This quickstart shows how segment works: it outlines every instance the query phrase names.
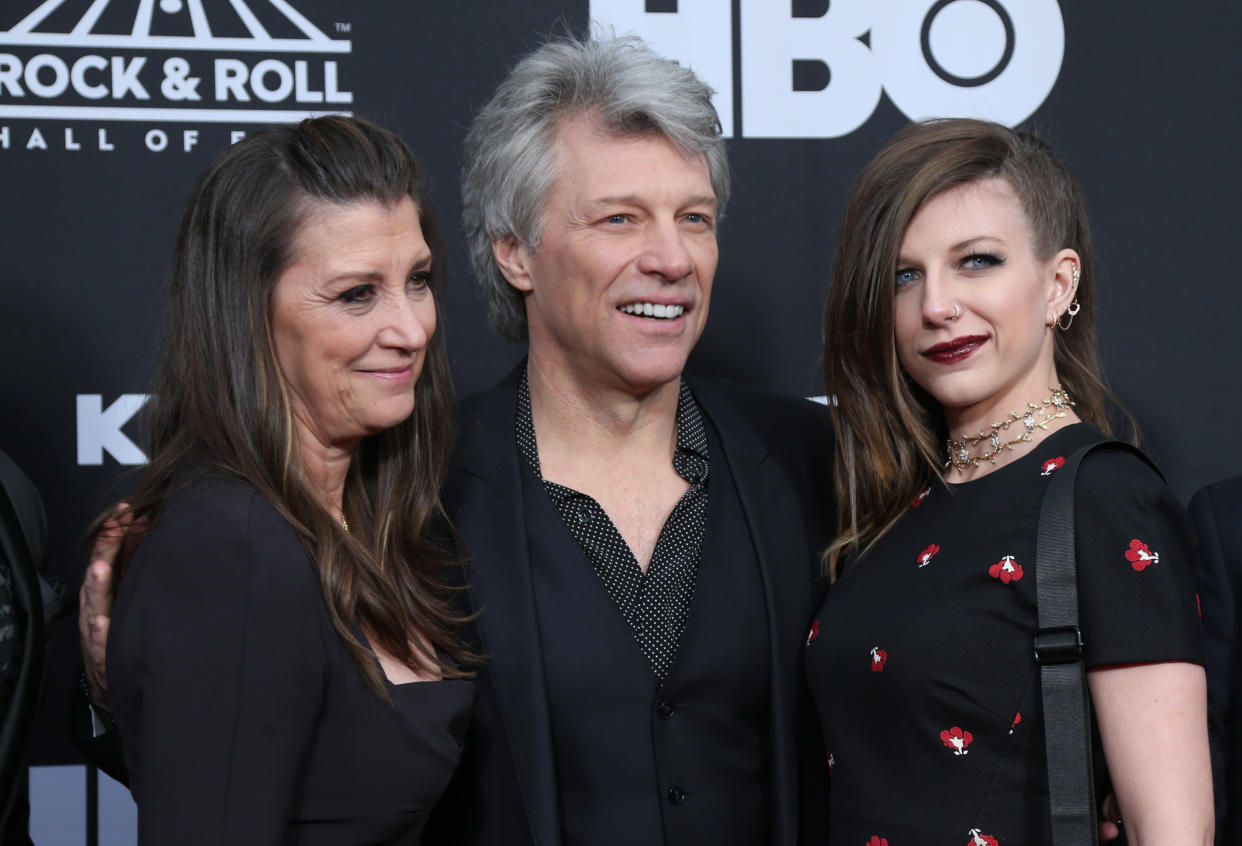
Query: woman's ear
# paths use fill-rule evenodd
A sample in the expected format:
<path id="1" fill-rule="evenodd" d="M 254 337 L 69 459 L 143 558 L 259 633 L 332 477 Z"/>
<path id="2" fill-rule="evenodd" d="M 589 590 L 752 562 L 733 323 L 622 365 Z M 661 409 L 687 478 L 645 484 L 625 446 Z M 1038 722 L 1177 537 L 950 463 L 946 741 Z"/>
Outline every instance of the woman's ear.
<path id="1" fill-rule="evenodd" d="M 1081 272 L 1081 258 L 1076 251 L 1068 248 L 1060 251 L 1052 258 L 1050 266 L 1051 273 L 1045 322 L 1050 327 L 1056 323 L 1076 299 Z"/>

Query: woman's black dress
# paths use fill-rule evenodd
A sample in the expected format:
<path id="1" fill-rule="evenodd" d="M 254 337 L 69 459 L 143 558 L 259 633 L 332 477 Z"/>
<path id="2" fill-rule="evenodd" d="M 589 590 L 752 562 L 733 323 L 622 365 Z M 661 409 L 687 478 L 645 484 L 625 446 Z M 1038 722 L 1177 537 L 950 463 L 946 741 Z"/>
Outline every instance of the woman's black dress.
<path id="1" fill-rule="evenodd" d="M 119 590 L 108 645 L 109 698 L 120 728 L 133 794 L 139 807 L 139 841 L 154 844 L 417 844 L 426 818 L 456 766 L 472 703 L 472 682 L 440 681 L 387 686 L 393 703 L 383 702 L 370 688 L 330 622 L 316 572 L 289 524 L 248 486 L 204 477 L 167 499 L 162 514 L 134 556 Z"/>
<path id="2" fill-rule="evenodd" d="M 1038 513 L 1047 480 L 1078 447 L 1103 438 L 1094 425 L 1074 424 L 1051 434 L 1027 455 L 976 480 L 956 486 L 935 482 L 912 503 L 907 514 L 862 560 L 849 562 L 827 597 L 807 638 L 807 671 L 825 735 L 831 778 L 831 846 L 1031 845 L 1051 842 L 1039 674 L 1031 646 L 1036 626 L 1034 555 Z M 1081 628 L 1089 667 L 1139 662 L 1202 661 L 1200 629 L 1193 583 L 1193 539 L 1182 507 L 1156 474 L 1138 458 L 1116 449 L 1090 454 L 1079 468 L 1075 504 Z"/>

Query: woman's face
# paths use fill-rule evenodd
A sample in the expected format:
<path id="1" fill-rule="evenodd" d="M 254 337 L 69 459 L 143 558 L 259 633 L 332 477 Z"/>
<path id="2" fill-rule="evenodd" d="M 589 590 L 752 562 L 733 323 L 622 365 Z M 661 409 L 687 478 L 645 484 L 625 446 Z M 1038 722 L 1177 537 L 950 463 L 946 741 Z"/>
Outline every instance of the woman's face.
<path id="1" fill-rule="evenodd" d="M 1066 249 L 1045 260 L 1037 257 L 1032 230 L 1019 200 L 1005 179 L 992 178 L 951 188 L 928 199 L 913 218 L 901 243 L 895 283 L 895 335 L 899 361 L 908 375 L 944 406 L 949 425 L 997 419 L 1047 397 L 1057 380 L 1053 357 L 1053 321 L 1069 305 L 1074 293 L 1073 273 L 1079 256 Z"/>
<path id="2" fill-rule="evenodd" d="M 417 210 L 408 196 L 391 208 L 370 200 L 352 204 L 314 203 L 294 240 L 294 259 L 276 280 L 271 303 L 271 331 L 278 364 L 287 386 L 298 437 L 303 446 L 350 447 L 363 437 L 400 423 L 413 412 L 415 387 L 436 322 L 435 302 L 429 286 L 432 256 L 421 232 Z"/>

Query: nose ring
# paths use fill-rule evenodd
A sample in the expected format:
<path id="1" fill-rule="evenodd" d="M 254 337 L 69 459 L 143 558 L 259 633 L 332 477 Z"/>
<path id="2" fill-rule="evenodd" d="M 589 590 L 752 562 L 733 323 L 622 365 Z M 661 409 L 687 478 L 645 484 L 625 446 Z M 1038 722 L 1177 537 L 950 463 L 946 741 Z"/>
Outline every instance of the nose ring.
<path id="1" fill-rule="evenodd" d="M 952 315 L 946 319 L 950 321 L 955 320 L 960 316 L 960 310 L 959 306 L 955 304 L 953 307 L 954 310 Z"/>

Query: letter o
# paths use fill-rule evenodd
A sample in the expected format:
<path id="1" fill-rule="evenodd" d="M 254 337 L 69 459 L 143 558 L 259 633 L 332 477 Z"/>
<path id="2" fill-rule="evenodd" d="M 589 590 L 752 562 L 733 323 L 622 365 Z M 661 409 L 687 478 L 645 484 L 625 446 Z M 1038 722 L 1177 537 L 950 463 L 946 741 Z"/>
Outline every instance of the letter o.
<path id="1" fill-rule="evenodd" d="M 1059 75 L 1065 47 L 1064 21 L 1057 0 L 894 0 L 875 21 L 871 33 L 871 45 L 884 75 L 884 90 L 901 111 L 913 120 L 931 117 L 978 117 L 1013 126 L 1026 119 L 1045 101 Z M 995 51 L 1000 57 L 993 67 L 972 76 L 945 68 L 928 37 L 938 16 L 952 9 L 959 24 L 979 27 L 969 31 L 952 33 L 961 40 L 1003 34 L 1004 41 Z"/>
<path id="2" fill-rule="evenodd" d="M 292 90 L 294 82 L 293 74 L 289 67 L 281 61 L 273 59 L 265 59 L 255 65 L 250 74 L 250 88 L 260 100 L 270 103 L 278 102 L 287 98 Z M 270 73 L 275 73 L 279 79 L 277 88 L 268 88 L 265 83 L 265 77 Z"/>
<path id="3" fill-rule="evenodd" d="M 152 129 L 147 132 L 145 138 L 145 142 L 148 149 L 154 152 L 162 152 L 168 146 L 168 136 L 163 130 L 157 129 Z"/>
<path id="4" fill-rule="evenodd" d="M 64 93 L 69 84 L 69 69 L 65 62 L 58 56 L 51 54 L 40 54 L 35 56 L 26 64 L 23 77 L 28 89 L 38 97 L 47 98 L 55 98 Z M 38 77 L 39 71 L 44 68 L 52 68 L 54 75 L 54 81 L 50 84 L 43 83 Z"/>

